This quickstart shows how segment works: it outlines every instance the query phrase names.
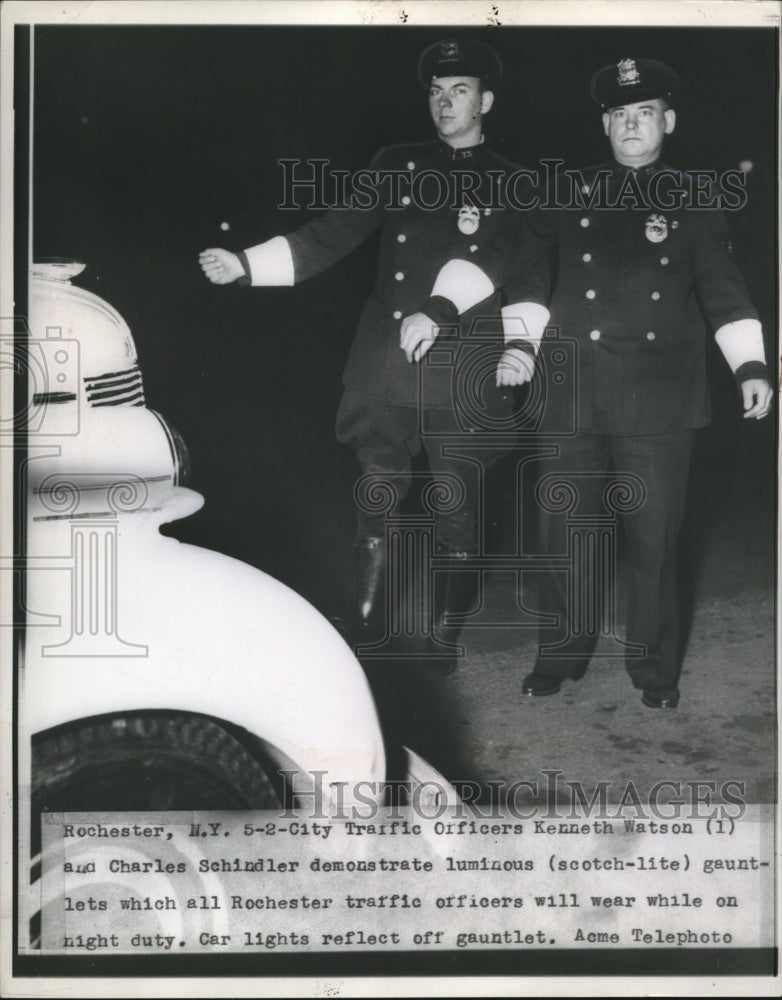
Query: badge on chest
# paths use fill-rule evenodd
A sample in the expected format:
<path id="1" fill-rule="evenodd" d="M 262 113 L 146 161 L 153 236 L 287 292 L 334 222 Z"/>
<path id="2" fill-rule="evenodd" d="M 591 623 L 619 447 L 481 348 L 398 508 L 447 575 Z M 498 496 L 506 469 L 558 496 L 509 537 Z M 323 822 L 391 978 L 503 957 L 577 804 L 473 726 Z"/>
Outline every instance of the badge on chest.
<path id="1" fill-rule="evenodd" d="M 645 222 L 645 233 L 646 239 L 653 243 L 657 244 L 663 242 L 668 236 L 669 231 L 667 218 L 663 215 L 658 213 L 652 213 L 647 218 Z"/>
<path id="2" fill-rule="evenodd" d="M 468 235 L 472 235 L 478 230 L 480 223 L 480 211 L 476 206 L 465 204 L 459 210 L 457 221 L 457 227 L 462 234 Z"/>

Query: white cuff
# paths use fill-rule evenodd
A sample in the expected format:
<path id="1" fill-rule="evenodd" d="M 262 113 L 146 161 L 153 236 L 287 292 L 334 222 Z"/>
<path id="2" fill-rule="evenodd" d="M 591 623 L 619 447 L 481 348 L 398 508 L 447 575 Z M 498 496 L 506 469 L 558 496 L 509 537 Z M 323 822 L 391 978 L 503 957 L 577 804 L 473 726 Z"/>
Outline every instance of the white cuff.
<path id="1" fill-rule="evenodd" d="M 277 236 L 263 243 L 245 250 L 246 255 L 250 268 L 250 276 L 251 284 L 255 286 L 294 286 L 294 265 L 289 243 L 283 236 Z"/>
<path id="2" fill-rule="evenodd" d="M 489 296 L 494 293 L 494 285 L 486 274 L 476 265 L 462 259 L 452 259 L 440 269 L 431 296 L 442 296 L 452 301 L 460 315 Z"/>
<path id="3" fill-rule="evenodd" d="M 745 318 L 722 326 L 715 332 L 715 339 L 733 373 L 745 362 L 757 361 L 765 363 L 765 355 L 761 324 L 757 319 Z"/>
<path id="4" fill-rule="evenodd" d="M 550 312 L 543 305 L 532 302 L 520 302 L 504 306 L 501 311 L 505 343 L 516 340 L 521 340 L 529 342 L 537 355 L 540 343 L 550 317 Z"/>

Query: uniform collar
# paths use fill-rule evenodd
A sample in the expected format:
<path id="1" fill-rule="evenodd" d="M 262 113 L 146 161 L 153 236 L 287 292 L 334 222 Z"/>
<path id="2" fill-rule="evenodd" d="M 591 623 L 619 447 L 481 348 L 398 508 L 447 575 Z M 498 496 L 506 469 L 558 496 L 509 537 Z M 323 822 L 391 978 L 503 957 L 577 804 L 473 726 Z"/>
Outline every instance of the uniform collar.
<path id="1" fill-rule="evenodd" d="M 478 158 L 486 148 L 486 145 L 483 136 L 479 144 L 469 147 L 455 148 L 438 138 L 435 141 L 439 155 L 450 162 L 455 163 L 468 164 Z"/>
<path id="2" fill-rule="evenodd" d="M 621 164 L 614 160 L 611 164 L 613 176 L 621 179 L 629 173 L 635 173 L 638 178 L 649 178 L 663 168 L 662 161 L 658 158 L 652 162 L 637 168 L 629 165 Z"/>

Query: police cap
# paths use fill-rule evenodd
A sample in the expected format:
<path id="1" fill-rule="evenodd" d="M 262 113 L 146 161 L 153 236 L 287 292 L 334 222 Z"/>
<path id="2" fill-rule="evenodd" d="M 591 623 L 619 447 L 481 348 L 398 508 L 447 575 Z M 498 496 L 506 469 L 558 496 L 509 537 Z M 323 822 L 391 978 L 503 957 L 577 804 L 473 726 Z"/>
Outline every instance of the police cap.
<path id="1" fill-rule="evenodd" d="M 428 87 L 434 78 L 461 76 L 475 77 L 481 79 L 485 87 L 492 89 L 501 81 L 503 73 L 503 64 L 496 52 L 487 44 L 471 40 L 446 39 L 435 43 L 426 48 L 420 55 L 418 65 L 418 77 L 423 87 Z"/>
<path id="2" fill-rule="evenodd" d="M 679 79 L 676 73 L 664 62 L 648 59 L 626 59 L 621 60 L 615 65 L 604 67 L 593 75 L 591 82 L 591 96 L 604 109 L 626 105 L 656 98 L 661 98 L 673 104 L 678 90 Z"/>

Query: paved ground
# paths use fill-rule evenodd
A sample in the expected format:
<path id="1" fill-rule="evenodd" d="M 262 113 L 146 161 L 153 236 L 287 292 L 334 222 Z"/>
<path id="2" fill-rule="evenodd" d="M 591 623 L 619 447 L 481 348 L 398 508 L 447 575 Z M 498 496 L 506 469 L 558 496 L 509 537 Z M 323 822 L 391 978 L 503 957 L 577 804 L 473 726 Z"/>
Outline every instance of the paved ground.
<path id="1" fill-rule="evenodd" d="M 773 801 L 775 777 L 775 698 L 771 599 L 746 596 L 740 598 L 704 600 L 697 606 L 681 679 L 682 700 L 676 711 L 654 711 L 643 706 L 620 661 L 596 657 L 587 674 L 579 683 L 566 683 L 560 695 L 544 698 L 521 697 L 520 680 L 532 665 L 535 641 L 532 633 L 461 632 L 469 646 L 456 674 L 446 678 L 428 678 L 399 667 L 370 668 L 380 704 L 390 708 L 389 686 L 397 690 L 388 725 L 451 778 L 487 782 L 538 781 L 541 796 L 553 780 L 542 772 L 558 770 L 563 801 L 569 794 L 564 782 L 578 782 L 590 796 L 598 782 L 610 782 L 610 801 L 617 801 L 632 782 L 642 798 L 658 781 L 713 781 L 718 793 L 727 780 L 743 783 L 746 801 Z M 388 672 L 384 681 L 376 676 L 381 669 Z"/>
<path id="2" fill-rule="evenodd" d="M 595 656 L 586 676 L 578 683 L 566 682 L 560 694 L 544 698 L 521 697 L 521 678 L 532 668 L 536 639 L 533 629 L 461 629 L 465 652 L 456 673 L 446 678 L 427 677 L 415 661 L 367 668 L 388 732 L 418 750 L 451 779 L 491 782 L 537 781 L 541 798 L 546 788 L 545 771 L 559 770 L 560 798 L 568 799 L 567 781 L 578 782 L 589 795 L 598 782 L 609 782 L 611 801 L 617 801 L 632 781 L 642 798 L 658 781 L 713 782 L 715 793 L 740 794 L 749 802 L 774 801 L 776 780 L 776 714 L 773 493 L 773 476 L 760 474 L 747 453 L 743 456 L 754 473 L 745 476 L 743 467 L 713 460 L 710 449 L 719 436 L 708 436 L 698 447 L 683 537 L 681 583 L 685 649 L 680 686 L 682 698 L 676 711 L 654 711 L 643 706 L 620 660 Z M 513 615 L 513 581 L 498 573 L 487 584 L 486 611 L 489 616 Z"/>

